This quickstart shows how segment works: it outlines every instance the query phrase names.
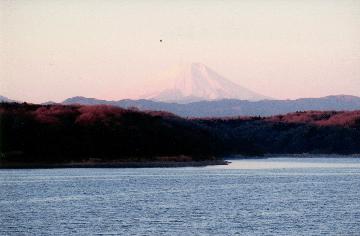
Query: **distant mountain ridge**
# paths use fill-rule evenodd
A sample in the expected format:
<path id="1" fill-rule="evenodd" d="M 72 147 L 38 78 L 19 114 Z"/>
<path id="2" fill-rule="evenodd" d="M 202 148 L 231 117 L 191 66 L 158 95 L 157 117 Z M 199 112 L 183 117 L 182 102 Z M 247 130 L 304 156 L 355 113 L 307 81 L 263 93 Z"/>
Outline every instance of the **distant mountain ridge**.
<path id="1" fill-rule="evenodd" d="M 190 63 L 192 64 L 180 66 L 178 68 L 166 72 L 166 79 L 174 82 L 173 86 L 166 88 L 159 92 L 142 98 L 150 100 L 166 102 L 186 103 L 206 100 L 210 101 L 214 100 L 229 99 L 235 99 L 255 101 L 270 99 L 270 98 L 252 91 L 237 84 L 225 78 L 205 65 L 200 63 Z"/>
<path id="2" fill-rule="evenodd" d="M 4 96 L 1 96 L 0 94 L 0 102 L 15 102 L 15 101 L 8 98 Z"/>
<path id="3" fill-rule="evenodd" d="M 180 116 L 189 117 L 213 117 L 236 116 L 269 116 L 289 113 L 291 112 L 313 110 L 326 111 L 330 110 L 339 111 L 345 111 L 360 110 L 360 97 L 345 95 L 339 95 L 337 96 L 330 96 L 319 98 L 304 98 L 293 100 L 273 100 L 251 101 L 232 99 L 228 99 L 212 101 L 202 101 L 183 104 L 159 102 L 144 99 L 138 100 L 132 100 L 128 99 L 116 101 L 98 100 L 100 99 L 81 97 L 73 97 L 61 102 L 65 104 L 97 105 L 102 104 L 111 105 L 126 108 L 135 107 L 141 110 L 154 110 L 170 112 Z"/>
<path id="4" fill-rule="evenodd" d="M 360 97 L 348 95 L 334 95 L 318 98 L 302 98 L 294 100 L 270 100 L 252 101 L 232 99 L 227 99 L 212 101 L 202 101 L 183 104 L 177 103 L 171 103 L 154 101 L 143 99 L 136 100 L 128 99 L 113 101 L 90 98 L 79 96 L 69 98 L 60 103 L 66 105 L 74 104 L 87 105 L 108 105 L 126 108 L 136 108 L 140 110 L 147 110 L 164 111 L 172 113 L 179 116 L 188 117 L 216 117 L 239 116 L 268 116 L 284 114 L 299 111 L 307 111 L 311 110 L 326 111 L 347 111 L 360 110 Z M 17 102 L 14 100 L 0 96 L 0 102 Z M 43 105 L 56 104 L 55 102 L 44 102 Z"/>

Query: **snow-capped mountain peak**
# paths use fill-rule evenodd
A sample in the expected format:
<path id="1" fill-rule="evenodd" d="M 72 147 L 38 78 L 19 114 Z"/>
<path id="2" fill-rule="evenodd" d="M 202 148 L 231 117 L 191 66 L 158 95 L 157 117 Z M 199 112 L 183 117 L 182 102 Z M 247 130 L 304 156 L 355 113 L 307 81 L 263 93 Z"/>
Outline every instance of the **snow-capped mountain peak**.
<path id="1" fill-rule="evenodd" d="M 186 66 L 182 66 L 177 69 L 167 74 L 174 82 L 172 87 L 164 89 L 164 90 L 147 98 L 158 101 L 171 102 L 177 102 L 182 103 L 205 100 L 235 99 L 248 100 L 253 100 L 251 101 L 267 99 L 265 96 L 258 94 L 236 84 L 226 79 L 208 67 L 200 63 L 193 63 Z"/>

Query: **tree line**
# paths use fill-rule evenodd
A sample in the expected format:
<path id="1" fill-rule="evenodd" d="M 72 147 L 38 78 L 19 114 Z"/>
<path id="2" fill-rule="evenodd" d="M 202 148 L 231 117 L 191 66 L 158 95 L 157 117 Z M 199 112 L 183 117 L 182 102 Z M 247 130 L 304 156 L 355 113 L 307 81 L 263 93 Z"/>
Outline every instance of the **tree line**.
<path id="1" fill-rule="evenodd" d="M 10 103 L 0 103 L 0 157 L 2 162 L 37 162 L 56 163 L 92 160 L 151 161 L 158 157 L 188 156 L 195 160 L 205 160 L 220 156 L 233 154 L 256 155 L 261 155 L 265 153 L 332 153 L 345 154 L 360 153 L 360 112 L 319 112 L 315 111 L 291 113 L 286 115 L 263 118 L 259 117 L 251 117 L 187 119 L 166 112 L 152 111 L 140 111 L 136 109 L 126 109 L 104 105 L 91 106 L 73 105 L 46 105 Z"/>

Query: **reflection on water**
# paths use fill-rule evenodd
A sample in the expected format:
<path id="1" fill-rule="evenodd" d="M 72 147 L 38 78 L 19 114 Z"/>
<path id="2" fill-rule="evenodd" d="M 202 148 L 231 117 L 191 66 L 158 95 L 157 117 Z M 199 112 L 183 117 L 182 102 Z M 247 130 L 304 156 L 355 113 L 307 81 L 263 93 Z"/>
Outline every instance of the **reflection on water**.
<path id="1" fill-rule="evenodd" d="M 32 170 L 0 170 L 0 235 L 87 235 L 91 234 L 112 235 L 321 235 L 357 235 L 360 231 L 360 159 L 342 158 L 274 158 L 270 159 L 235 160 L 228 166 L 196 167 L 192 168 L 98 169 L 54 169 Z"/>
<path id="2" fill-rule="evenodd" d="M 290 158 L 269 158 L 265 159 L 250 159 L 232 160 L 228 160 L 232 163 L 225 167 L 227 169 L 278 169 L 301 168 L 360 168 L 360 163 L 359 159 L 351 158 Z M 211 168 L 224 168 L 223 166 L 212 166 Z"/>

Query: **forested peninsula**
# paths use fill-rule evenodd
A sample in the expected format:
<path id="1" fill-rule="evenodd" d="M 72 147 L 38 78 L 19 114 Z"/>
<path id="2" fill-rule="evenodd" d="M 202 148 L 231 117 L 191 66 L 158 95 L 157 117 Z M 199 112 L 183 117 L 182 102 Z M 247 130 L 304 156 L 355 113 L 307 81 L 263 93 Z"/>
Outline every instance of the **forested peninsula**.
<path id="1" fill-rule="evenodd" d="M 244 117 L 202 118 L 194 119 L 180 117 L 167 112 L 149 111 L 140 111 L 136 109 L 126 109 L 104 105 L 87 106 L 81 105 L 42 105 L 22 103 L 0 103 L 0 167 L 6 167 L 16 163 L 23 165 L 40 164 L 47 166 L 57 166 L 65 164 L 70 166 L 80 167 L 79 163 L 94 163 L 106 166 L 121 166 L 141 167 L 140 163 L 146 163 L 146 166 L 173 166 L 166 163 L 191 163 L 195 165 L 206 164 L 221 164 L 222 157 L 230 155 L 259 156 L 266 154 L 300 154 L 304 153 L 327 154 L 353 154 L 360 153 L 360 111 L 343 112 L 339 111 L 314 111 L 298 112 L 268 117 Z"/>

